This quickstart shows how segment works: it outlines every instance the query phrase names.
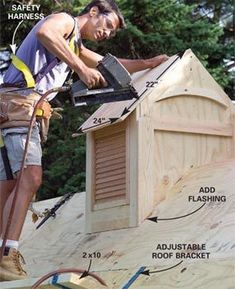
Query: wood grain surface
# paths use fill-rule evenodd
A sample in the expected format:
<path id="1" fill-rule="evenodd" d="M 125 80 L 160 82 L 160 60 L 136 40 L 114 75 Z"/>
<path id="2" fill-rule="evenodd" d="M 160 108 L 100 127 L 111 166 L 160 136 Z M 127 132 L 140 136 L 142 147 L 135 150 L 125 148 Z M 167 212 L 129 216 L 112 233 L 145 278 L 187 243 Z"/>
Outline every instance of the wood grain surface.
<path id="1" fill-rule="evenodd" d="M 141 266 L 145 266 L 152 271 L 168 268 L 179 262 L 175 259 L 157 260 L 152 259 L 152 254 L 158 244 L 183 243 L 206 243 L 207 250 L 210 254 L 210 260 L 184 260 L 180 266 L 165 272 L 153 274 L 149 277 L 141 275 L 131 287 L 131 289 L 170 289 L 174 288 L 189 289 L 235 289 L 235 246 L 234 242 L 235 224 L 235 160 L 216 163 L 189 170 L 167 193 L 167 197 L 155 210 L 152 215 L 166 218 L 180 216 L 191 212 L 200 207 L 201 203 L 188 203 L 188 195 L 197 196 L 201 186 L 211 186 L 215 187 L 217 195 L 225 195 L 228 200 L 224 203 L 208 203 L 198 212 L 188 217 L 177 220 L 155 223 L 145 220 L 142 225 L 137 228 L 131 228 L 100 233 L 84 234 L 84 215 L 85 193 L 76 194 L 58 213 L 56 219 L 51 219 L 39 230 L 35 231 L 35 226 L 31 222 L 29 213 L 25 227 L 20 249 L 26 258 L 28 271 L 31 277 L 39 277 L 54 269 L 74 267 L 84 269 L 88 268 L 89 260 L 82 258 L 83 252 L 101 252 L 102 258 L 93 260 L 91 270 L 95 272 L 105 280 L 111 289 L 121 289 L 138 270 Z M 98 289 L 103 288 L 86 277 L 80 285 L 88 289 Z M 51 207 L 57 200 L 50 200 L 37 203 L 37 209 Z"/>

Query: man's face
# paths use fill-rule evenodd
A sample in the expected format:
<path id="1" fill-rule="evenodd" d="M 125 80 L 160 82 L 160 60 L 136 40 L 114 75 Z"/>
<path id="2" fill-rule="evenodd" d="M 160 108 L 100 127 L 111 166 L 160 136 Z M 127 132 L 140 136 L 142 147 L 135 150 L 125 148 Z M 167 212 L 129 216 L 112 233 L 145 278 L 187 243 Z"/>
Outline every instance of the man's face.
<path id="1" fill-rule="evenodd" d="M 118 31 L 119 25 L 119 21 L 118 17 L 114 12 L 107 14 L 100 14 L 98 10 L 94 10 L 89 22 L 91 22 L 89 24 L 88 39 L 94 41 L 100 41 L 111 38 L 111 37 L 115 36 L 117 29 Z M 97 7 L 92 7 L 95 8 Z"/>

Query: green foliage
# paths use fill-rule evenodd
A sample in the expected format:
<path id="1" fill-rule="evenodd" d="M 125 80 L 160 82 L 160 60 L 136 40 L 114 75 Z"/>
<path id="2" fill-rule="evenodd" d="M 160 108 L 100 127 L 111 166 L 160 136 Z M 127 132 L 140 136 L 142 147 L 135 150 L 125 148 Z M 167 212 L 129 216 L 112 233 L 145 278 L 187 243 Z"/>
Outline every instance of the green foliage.
<path id="1" fill-rule="evenodd" d="M 67 192 L 76 191 L 84 191 L 85 187 L 85 154 L 86 150 L 85 145 L 85 136 L 82 135 L 73 139 L 72 135 L 83 122 L 92 112 L 95 109 L 91 107 L 89 109 L 82 107 L 76 108 L 66 103 L 64 106 L 63 120 L 52 120 L 51 123 L 49 136 L 47 141 L 43 148 L 43 158 L 44 176 L 43 185 L 40 190 L 38 196 L 39 199 L 43 199 L 60 195 L 62 195 Z"/>

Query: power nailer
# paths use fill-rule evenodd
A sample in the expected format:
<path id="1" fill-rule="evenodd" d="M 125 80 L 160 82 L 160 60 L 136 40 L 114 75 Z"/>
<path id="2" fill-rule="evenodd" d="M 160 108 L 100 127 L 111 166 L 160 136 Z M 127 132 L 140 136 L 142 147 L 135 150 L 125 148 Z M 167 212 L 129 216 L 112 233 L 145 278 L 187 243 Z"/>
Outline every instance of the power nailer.
<path id="1" fill-rule="evenodd" d="M 97 68 L 103 76 L 108 84 L 108 86 L 104 88 L 96 89 L 90 89 L 80 80 L 71 85 L 71 89 L 70 92 L 72 96 L 72 101 L 74 106 L 88 105 L 127 100 L 135 98 L 138 98 L 138 94 L 135 89 L 131 84 L 131 77 L 129 73 L 125 68 L 118 60 L 117 58 L 112 55 L 108 53 L 102 60 L 98 63 Z"/>

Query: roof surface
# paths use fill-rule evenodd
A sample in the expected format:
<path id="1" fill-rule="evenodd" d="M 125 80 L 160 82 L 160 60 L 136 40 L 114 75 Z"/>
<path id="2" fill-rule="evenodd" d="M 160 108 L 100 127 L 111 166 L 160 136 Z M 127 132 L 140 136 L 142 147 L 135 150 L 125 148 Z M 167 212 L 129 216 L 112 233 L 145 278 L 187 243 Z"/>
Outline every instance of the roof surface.
<path id="1" fill-rule="evenodd" d="M 100 252 L 102 258 L 92 258 L 91 271 L 97 274 L 105 280 L 111 289 L 129 288 L 124 286 L 135 274 L 143 266 L 152 271 L 165 269 L 176 265 L 180 260 L 175 258 L 167 259 L 153 259 L 152 255 L 158 244 L 168 244 L 191 243 L 205 244 L 206 250 L 210 255 L 210 259 L 195 259 L 183 260 L 183 263 L 173 269 L 148 276 L 140 275 L 130 289 L 170 289 L 174 288 L 189 289 L 230 289 L 234 287 L 235 253 L 234 241 L 235 219 L 234 205 L 235 183 L 235 160 L 229 160 L 224 162 L 193 169 L 173 186 L 169 193 L 171 197 L 157 206 L 152 216 L 158 216 L 162 218 L 168 218 L 186 215 L 198 209 L 202 203 L 194 202 L 188 202 L 188 195 L 198 196 L 200 187 L 213 186 L 216 190 L 216 195 L 226 195 L 226 202 L 220 202 L 208 203 L 198 211 L 187 217 L 169 221 L 164 221 L 156 223 L 146 220 L 139 227 L 91 234 L 84 234 L 85 222 L 84 216 L 85 204 L 85 193 L 78 193 L 58 211 L 57 218 L 48 220 L 39 230 L 35 230 L 35 225 L 31 221 L 31 214 L 28 214 L 20 249 L 24 254 L 30 276 L 39 277 L 55 269 L 74 267 L 81 269 L 87 269 L 89 262 L 89 258 L 84 258 L 84 254 Z M 83 279 L 82 287 L 92 289 L 103 288 L 88 277 Z M 37 208 L 43 209 L 52 207 L 57 200 L 52 199 L 35 204 Z"/>

